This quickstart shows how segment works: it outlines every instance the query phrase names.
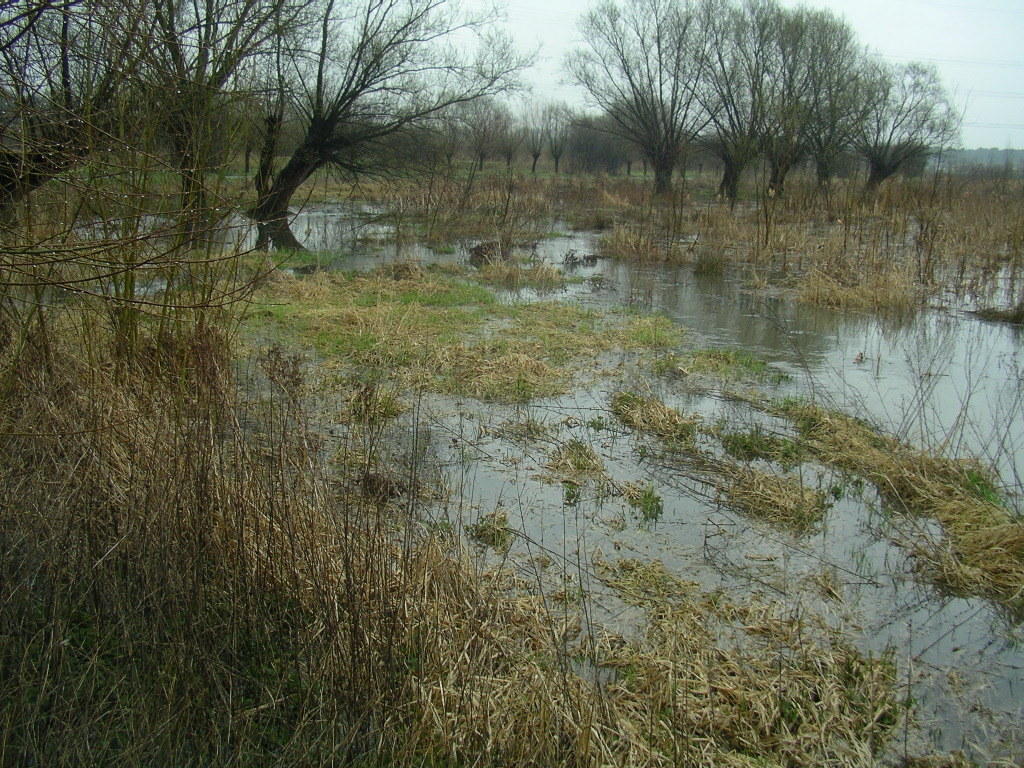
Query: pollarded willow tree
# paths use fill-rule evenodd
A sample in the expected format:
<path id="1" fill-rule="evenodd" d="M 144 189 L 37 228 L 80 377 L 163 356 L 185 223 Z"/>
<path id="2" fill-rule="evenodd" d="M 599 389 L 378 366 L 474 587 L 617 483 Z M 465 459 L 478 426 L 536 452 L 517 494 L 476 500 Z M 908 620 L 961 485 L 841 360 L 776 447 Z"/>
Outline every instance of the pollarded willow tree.
<path id="1" fill-rule="evenodd" d="M 199 211 L 206 208 L 205 174 L 210 168 L 214 146 L 225 132 L 226 100 L 240 70 L 256 57 L 270 57 L 287 31 L 310 22 L 313 8 L 309 0 L 205 0 L 201 3 L 190 0 L 148 0 L 148 8 L 155 22 L 154 36 L 147 46 L 144 73 L 155 110 L 158 114 L 177 162 L 181 182 L 183 211 Z"/>
<path id="2" fill-rule="evenodd" d="M 812 110 L 811 87 L 815 63 L 811 57 L 811 39 L 814 32 L 816 12 L 801 8 L 791 10 L 779 8 L 772 42 L 767 51 L 771 75 L 767 80 L 765 113 L 762 140 L 762 151 L 769 168 L 768 190 L 773 193 L 782 193 L 787 174 L 807 151 L 806 132 Z"/>
<path id="3" fill-rule="evenodd" d="M 561 160 L 569 143 L 573 125 L 576 118 L 572 109 L 563 102 L 553 102 L 545 105 L 542 111 L 545 135 L 547 146 L 553 162 L 556 175 L 560 173 Z"/>
<path id="4" fill-rule="evenodd" d="M 307 87 L 291 96 L 302 123 L 302 137 L 286 163 L 277 172 L 251 212 L 260 229 L 260 245 L 286 249 L 302 248 L 290 229 L 287 210 L 294 193 L 318 170 L 329 167 L 354 174 L 372 172 L 384 159 L 377 150 L 394 135 L 439 117 L 446 109 L 509 89 L 526 60 L 516 54 L 508 40 L 490 30 L 490 18 L 466 18 L 444 0 L 325 0 L 318 8 L 320 22 L 305 54 L 295 53 L 290 63 Z M 475 49 L 467 55 L 461 52 L 468 47 Z"/>
<path id="5" fill-rule="evenodd" d="M 814 16 L 812 33 L 809 38 L 809 59 L 813 62 L 808 90 L 810 107 L 804 131 L 807 152 L 814 161 L 818 183 L 823 187 L 827 186 L 834 175 L 837 163 L 842 154 L 852 149 L 854 138 L 865 122 L 869 105 L 865 77 L 866 55 L 849 23 L 819 10 Z"/>
<path id="6" fill-rule="evenodd" d="M 723 0 L 710 0 L 703 5 L 705 23 L 710 32 L 710 58 L 701 92 L 704 105 L 711 118 L 711 130 L 706 142 L 708 149 L 720 159 L 723 165 L 723 174 L 718 193 L 734 204 L 738 195 L 739 182 L 743 171 L 758 155 L 762 148 L 769 110 L 770 84 L 775 75 L 771 68 L 782 11 L 776 0 L 745 0 L 738 6 Z"/>
<path id="7" fill-rule="evenodd" d="M 865 117 L 854 138 L 854 146 L 867 162 L 869 170 L 865 191 L 871 192 L 906 164 L 922 160 L 937 150 L 950 145 L 958 139 L 961 116 L 952 104 L 934 67 L 918 63 L 892 65 L 876 60 L 868 63 L 865 76 L 866 84 Z"/>
<path id="8" fill-rule="evenodd" d="M 569 57 L 567 65 L 576 82 L 586 90 L 592 102 L 609 116 L 614 132 L 637 146 L 650 162 L 655 174 L 655 192 L 661 195 L 670 191 L 673 171 L 682 150 L 707 124 L 708 117 L 697 96 L 707 59 L 708 37 L 700 16 L 691 4 L 682 0 L 625 0 L 621 6 L 613 0 L 606 0 L 582 18 L 581 31 L 587 46 Z"/>

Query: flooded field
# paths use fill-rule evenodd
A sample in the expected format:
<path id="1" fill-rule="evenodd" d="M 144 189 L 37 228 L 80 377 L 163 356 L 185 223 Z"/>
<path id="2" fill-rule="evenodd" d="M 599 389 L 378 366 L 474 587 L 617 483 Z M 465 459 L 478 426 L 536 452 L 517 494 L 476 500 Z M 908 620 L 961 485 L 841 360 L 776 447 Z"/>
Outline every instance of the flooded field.
<path id="1" fill-rule="evenodd" d="M 599 252 L 596 231 L 547 237 L 517 256 L 562 270 L 557 286 L 495 289 L 500 305 L 563 302 L 586 310 L 667 318 L 682 340 L 647 350 L 605 349 L 575 377 L 567 393 L 505 405 L 458 394 L 424 393 L 398 424 L 414 445 L 398 453 L 409 476 L 430 473 L 447 491 L 424 512 L 433 524 L 449 525 L 475 540 L 481 568 L 507 564 L 557 604 L 580 606 L 583 638 L 609 632 L 628 637 L 639 631 L 641 613 L 602 577 L 605 562 L 631 560 L 658 564 L 706 594 L 755 601 L 776 619 L 842 630 L 864 654 L 890 655 L 898 670 L 902 703 L 914 714 L 889 749 L 892 757 L 963 749 L 974 761 L 1019 760 L 1024 756 L 1024 631 L 1018 599 L 993 600 L 939 578 L 926 555 L 950 546 L 935 519 L 896 512 L 884 489 L 820 454 L 783 453 L 801 435 L 784 408 L 807 402 L 860 419 L 905 445 L 950 457 L 978 459 L 999 473 L 991 491 L 998 505 L 1019 521 L 1024 453 L 1024 355 L 1019 327 L 982 321 L 958 308 L 936 307 L 894 318 L 828 310 L 799 303 L 782 291 L 754 290 L 743 274 L 684 266 L 641 266 L 608 258 L 581 258 Z M 377 210 L 335 208 L 301 214 L 292 229 L 317 254 L 290 268 L 299 277 L 321 270 L 372 270 L 390 262 L 461 269 L 472 280 L 466 242 L 440 253 L 415 243 L 395 245 L 394 229 L 376 220 Z M 796 521 L 762 516 L 756 506 L 774 479 L 780 478 L 814 514 Z M 682 448 L 628 409 L 653 404 L 669 408 L 689 443 Z M 618 674 L 592 665 L 580 651 L 577 672 L 600 682 Z M 751 436 L 767 437 L 776 454 L 742 447 Z M 740 479 L 761 483 L 753 501 L 735 492 Z M 733 473 L 725 483 L 718 461 Z"/>

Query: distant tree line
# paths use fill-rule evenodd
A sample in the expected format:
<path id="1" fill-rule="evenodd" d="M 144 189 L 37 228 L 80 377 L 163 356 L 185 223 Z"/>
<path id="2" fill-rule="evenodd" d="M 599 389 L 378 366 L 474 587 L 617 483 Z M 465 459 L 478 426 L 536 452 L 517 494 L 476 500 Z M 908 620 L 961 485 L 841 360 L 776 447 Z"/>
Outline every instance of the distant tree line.
<path id="1" fill-rule="evenodd" d="M 184 242 L 201 226 L 201 213 L 209 209 L 208 176 L 228 159 L 243 155 L 257 195 L 249 214 L 259 223 L 261 245 L 298 246 L 287 225 L 290 200 L 312 175 L 327 167 L 351 174 L 375 172 L 428 150 L 451 165 L 457 157 L 469 157 L 478 169 L 488 160 L 527 158 L 534 173 L 545 155 L 558 174 L 571 156 L 574 169 L 612 172 L 639 164 L 653 172 L 656 192 L 668 192 L 675 168 L 698 152 L 713 155 L 722 170 L 721 195 L 735 201 L 742 173 L 758 158 L 770 169 L 769 187 L 779 194 L 792 167 L 812 161 L 823 186 L 834 176 L 840 157 L 855 152 L 867 162 L 869 189 L 955 139 L 960 121 L 933 67 L 885 64 L 860 47 L 850 26 L 827 11 L 783 8 L 774 0 L 602 0 L 581 21 L 584 43 L 566 65 L 598 111 L 582 116 L 560 103 L 529 102 L 515 110 L 502 101 L 528 62 L 492 25 L 492 16 L 467 14 L 450 0 L 33 0 L 0 0 L 0 219 L 9 218 L 18 204 L 47 181 L 129 151 L 176 178 Z"/>
<path id="2" fill-rule="evenodd" d="M 820 183 L 827 186 L 843 153 L 855 152 L 868 163 L 867 188 L 873 189 L 903 167 L 923 160 L 931 152 L 956 141 L 960 120 L 934 68 L 918 63 L 899 65 L 885 63 L 864 49 L 847 23 L 826 10 L 782 7 L 776 0 L 604 0 L 581 19 L 582 36 L 587 44 L 568 59 L 567 68 L 603 115 L 605 130 L 632 144 L 654 170 L 656 192 L 669 190 L 673 171 L 686 153 L 696 147 L 716 155 L 723 169 L 719 192 L 735 202 L 741 173 L 758 157 L 770 168 L 769 190 L 782 193 L 788 172 L 801 161 L 814 161 Z"/>

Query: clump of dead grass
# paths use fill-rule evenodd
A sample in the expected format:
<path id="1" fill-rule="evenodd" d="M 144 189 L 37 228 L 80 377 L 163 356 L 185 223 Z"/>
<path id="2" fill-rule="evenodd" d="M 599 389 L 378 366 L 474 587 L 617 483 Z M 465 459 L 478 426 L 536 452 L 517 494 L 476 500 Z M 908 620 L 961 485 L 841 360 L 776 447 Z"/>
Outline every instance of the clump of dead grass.
<path id="1" fill-rule="evenodd" d="M 373 426 L 383 424 L 397 417 L 407 410 L 406 404 L 402 402 L 400 395 L 393 386 L 383 385 L 377 382 L 369 382 L 356 387 L 349 396 L 346 412 L 342 416 L 343 420 L 364 425 Z"/>
<path id="2" fill-rule="evenodd" d="M 895 312 L 910 312 L 920 305 L 922 292 L 913 275 L 907 269 L 895 266 L 872 270 L 852 271 L 858 267 L 851 267 L 851 271 L 830 271 L 820 267 L 812 268 L 797 279 L 797 298 L 805 303 L 840 309 L 850 309 Z"/>
<path id="3" fill-rule="evenodd" d="M 615 224 L 612 229 L 601 238 L 599 245 L 601 253 L 607 257 L 632 260 L 640 262 L 661 261 L 665 259 L 665 249 L 652 234 L 652 230 L 648 227 L 628 226 L 621 224 Z"/>
<path id="4" fill-rule="evenodd" d="M 989 596 L 1019 610 L 1024 606 L 1024 524 L 1000 501 L 992 475 L 976 461 L 938 456 L 911 447 L 857 419 L 807 403 L 785 403 L 777 412 L 793 420 L 806 444 L 820 461 L 860 476 L 875 485 L 892 510 L 903 514 L 922 515 L 939 521 L 946 536 L 945 542 L 909 541 L 920 561 L 941 581 L 960 591 Z"/>
<path id="5" fill-rule="evenodd" d="M 550 455 L 546 466 L 559 479 L 567 481 L 574 481 L 582 479 L 600 477 L 604 475 L 604 463 L 593 447 L 577 439 L 573 439 L 557 446 Z"/>
<path id="6" fill-rule="evenodd" d="M 808 533 L 819 523 L 829 508 L 825 494 L 819 490 L 806 487 L 799 478 L 763 472 L 747 467 L 725 464 L 720 467 L 715 484 L 721 498 L 730 506 L 752 517 L 801 533 Z"/>
<path id="7" fill-rule="evenodd" d="M 694 349 L 685 353 L 668 355 L 656 361 L 653 367 L 655 372 L 677 376 L 706 375 L 729 381 L 745 379 L 778 383 L 786 379 L 784 373 L 773 368 L 764 360 L 742 349 L 728 348 Z"/>
<path id="8" fill-rule="evenodd" d="M 496 509 L 483 515 L 475 522 L 466 527 L 467 532 L 472 539 L 499 552 L 505 552 L 510 548 L 512 541 L 512 535 L 507 515 L 503 509 Z"/>
<path id="9" fill-rule="evenodd" d="M 546 263 L 538 263 L 526 265 L 508 262 L 494 262 L 486 265 L 477 272 L 476 279 L 487 284 L 494 285 L 513 290 L 524 288 L 531 288 L 541 291 L 553 291 L 564 287 L 564 276 L 558 268 Z"/>
<path id="10" fill-rule="evenodd" d="M 699 421 L 696 417 L 684 415 L 655 398 L 642 396 L 632 392 L 621 391 L 613 394 L 611 400 L 611 410 L 622 422 L 631 428 L 657 436 L 671 448 L 691 451 L 695 446 L 695 438 Z"/>
<path id="11" fill-rule="evenodd" d="M 618 679 L 608 686 L 609 708 L 625 728 L 623 739 L 636 761 L 654 747 L 660 755 L 671 755 L 671 765 L 872 765 L 900 717 L 894 668 L 888 658 L 867 659 L 826 626 L 810 627 L 768 605 L 733 606 L 719 600 L 703 599 L 695 587 L 669 574 L 661 564 L 625 560 L 595 563 L 599 577 L 630 603 L 647 608 L 648 622 L 644 636 L 636 643 L 605 635 L 598 642 L 598 659 L 619 672 Z M 741 635 L 731 642 L 722 637 Z"/>

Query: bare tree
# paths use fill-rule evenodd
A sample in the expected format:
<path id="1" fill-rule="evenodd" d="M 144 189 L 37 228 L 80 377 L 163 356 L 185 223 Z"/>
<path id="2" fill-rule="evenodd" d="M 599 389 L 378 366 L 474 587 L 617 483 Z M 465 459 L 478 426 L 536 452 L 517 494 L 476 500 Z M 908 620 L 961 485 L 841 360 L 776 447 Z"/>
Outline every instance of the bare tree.
<path id="1" fill-rule="evenodd" d="M 506 168 L 511 169 L 513 162 L 524 142 L 525 138 L 524 128 L 508 109 L 502 111 L 498 129 L 496 147 L 498 154 L 506 161 Z"/>
<path id="2" fill-rule="evenodd" d="M 222 135 L 224 128 L 220 116 L 224 108 L 225 91 L 245 64 L 255 56 L 266 55 L 274 50 L 273 42 L 299 22 L 300 15 L 308 9 L 308 0 L 209 0 L 199 3 L 188 0 L 149 0 L 156 27 L 155 39 L 149 47 L 146 64 L 146 74 L 162 119 L 181 176 L 182 210 L 188 212 L 200 211 L 206 208 L 205 175 L 210 166 L 213 144 Z M 189 219 L 190 231 L 197 223 Z"/>
<path id="3" fill-rule="evenodd" d="M 934 67 L 918 63 L 892 65 L 879 61 L 871 61 L 868 72 L 868 109 L 866 117 L 855 139 L 856 150 L 867 160 L 869 168 L 866 190 L 872 191 L 906 164 L 923 160 L 935 150 L 949 145 L 957 140 L 961 117 L 951 103 Z"/>
<path id="4" fill-rule="evenodd" d="M 586 89 L 593 103 L 609 116 L 615 132 L 638 146 L 651 163 L 655 174 L 655 191 L 660 194 L 670 191 L 672 174 L 681 150 L 706 124 L 708 118 L 697 97 L 697 89 L 705 66 L 707 38 L 698 14 L 684 0 L 624 0 L 622 7 L 612 0 L 606 0 L 582 18 L 581 32 L 588 45 L 568 59 L 568 67 L 576 82 Z"/>
<path id="5" fill-rule="evenodd" d="M 724 0 L 708 0 L 703 7 L 705 22 L 710 31 L 710 62 L 702 91 L 702 98 L 711 120 L 712 131 L 707 144 L 709 151 L 718 156 L 723 165 L 723 174 L 718 193 L 734 204 L 737 198 L 740 178 L 744 169 L 760 152 L 766 124 L 770 81 L 773 75 L 770 67 L 781 11 L 775 0 L 746 0 L 739 6 L 731 6 Z"/>
<path id="6" fill-rule="evenodd" d="M 523 140 L 526 150 L 531 158 L 531 173 L 536 175 L 536 170 L 539 159 L 543 153 L 546 141 L 546 128 L 543 108 L 538 103 L 531 103 L 525 111 L 523 118 Z"/>
<path id="7" fill-rule="evenodd" d="M 581 117 L 574 122 L 569 143 L 572 167 L 577 170 L 589 172 L 603 172 L 611 174 L 618 173 L 622 165 L 629 165 L 629 152 L 634 151 L 634 147 L 607 126 L 610 119 L 606 114 L 595 117 Z"/>
<path id="8" fill-rule="evenodd" d="M 865 55 L 852 28 L 843 20 L 823 11 L 816 11 L 812 17 L 808 57 L 812 65 L 807 93 L 811 102 L 804 131 L 807 150 L 814 161 L 819 185 L 826 186 L 834 174 L 838 158 L 852 147 L 854 138 L 866 120 L 869 103 L 865 89 Z"/>
<path id="9" fill-rule="evenodd" d="M 550 103 L 543 108 L 543 118 L 548 149 L 553 162 L 556 175 L 560 173 L 560 164 L 570 139 L 573 123 L 575 118 L 571 109 L 563 103 Z"/>
<path id="10" fill-rule="evenodd" d="M 502 132 L 510 119 L 506 107 L 491 98 L 479 98 L 463 105 L 457 110 L 463 126 L 466 143 L 478 170 L 483 170 L 485 161 L 499 152 Z"/>
<path id="11" fill-rule="evenodd" d="M 525 61 L 516 55 L 506 39 L 485 34 L 484 19 L 463 19 L 442 0 L 356 0 L 348 5 L 336 0 L 327 0 L 321 7 L 321 22 L 309 56 L 295 58 L 293 63 L 310 85 L 298 95 L 296 107 L 304 119 L 304 136 L 286 164 L 277 172 L 268 191 L 260 197 L 252 213 L 261 228 L 260 242 L 280 248 L 301 248 L 288 226 L 288 205 L 295 192 L 316 171 L 328 165 L 352 173 L 364 173 L 383 158 L 371 156 L 382 140 L 412 125 L 438 116 L 444 109 L 507 89 Z M 455 33 L 480 35 L 481 43 L 475 56 L 465 57 L 450 42 Z"/>
<path id="12" fill-rule="evenodd" d="M 768 48 L 770 76 L 767 81 L 765 121 L 761 147 L 770 171 L 768 186 L 770 192 L 778 194 L 783 191 L 786 175 L 806 152 L 806 129 L 809 123 L 812 105 L 812 73 L 817 64 L 811 57 L 811 38 L 813 34 L 816 12 L 805 9 L 790 10 L 778 8 L 772 45 Z"/>

